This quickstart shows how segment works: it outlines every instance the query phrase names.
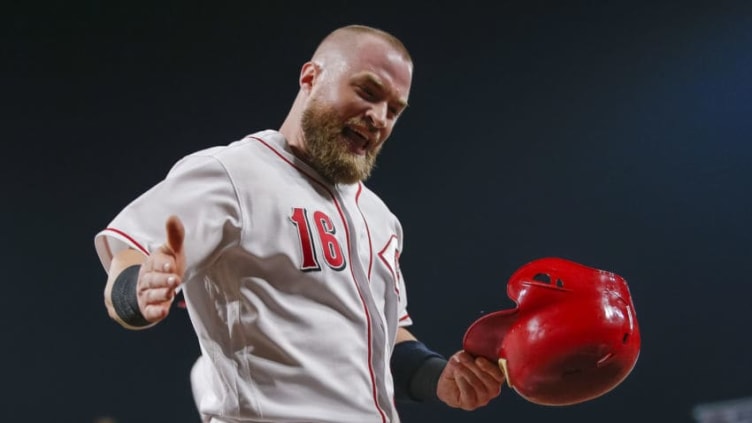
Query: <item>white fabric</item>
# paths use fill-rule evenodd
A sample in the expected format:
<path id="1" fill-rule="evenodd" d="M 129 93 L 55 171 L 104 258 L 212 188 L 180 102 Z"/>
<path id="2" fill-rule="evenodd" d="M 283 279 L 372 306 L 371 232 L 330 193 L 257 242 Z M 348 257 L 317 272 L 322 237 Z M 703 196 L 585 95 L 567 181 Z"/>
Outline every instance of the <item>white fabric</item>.
<path id="1" fill-rule="evenodd" d="M 130 246 L 147 254 L 165 242 L 164 224 L 168 215 L 177 214 L 185 225 L 187 269 L 182 289 L 203 356 L 192 369 L 193 392 L 205 422 L 398 422 L 389 363 L 397 327 L 410 325 L 405 288 L 397 263 L 404 236 L 399 221 L 373 192 L 361 184 L 332 186 L 292 155 L 282 134 L 267 129 L 226 146 L 214 147 L 186 156 L 173 167 L 166 178 L 132 202 L 95 238 L 95 247 L 106 270 L 114 253 Z M 302 271 L 305 245 L 313 245 L 315 267 Z M 310 244 L 304 240 L 307 221 Z M 334 246 L 326 240 L 335 239 L 342 253 Z M 334 269 L 342 256 L 344 266 Z"/>

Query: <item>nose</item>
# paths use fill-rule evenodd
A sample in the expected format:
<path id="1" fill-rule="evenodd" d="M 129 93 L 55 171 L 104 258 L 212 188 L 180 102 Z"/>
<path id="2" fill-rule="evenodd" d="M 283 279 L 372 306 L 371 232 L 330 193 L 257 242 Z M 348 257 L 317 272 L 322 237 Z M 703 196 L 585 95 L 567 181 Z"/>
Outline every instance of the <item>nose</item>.
<path id="1" fill-rule="evenodd" d="M 366 114 L 370 124 L 377 129 L 382 129 L 386 127 L 387 121 L 387 111 L 388 107 L 387 104 L 382 102 L 374 104 L 369 109 Z"/>

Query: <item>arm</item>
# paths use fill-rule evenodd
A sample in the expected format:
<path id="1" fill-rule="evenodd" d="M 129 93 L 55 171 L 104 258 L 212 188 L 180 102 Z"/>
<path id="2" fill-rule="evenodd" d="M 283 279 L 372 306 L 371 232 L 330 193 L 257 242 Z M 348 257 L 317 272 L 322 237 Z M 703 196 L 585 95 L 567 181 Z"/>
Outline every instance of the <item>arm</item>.
<path id="1" fill-rule="evenodd" d="M 183 250 L 184 228 L 179 219 L 175 216 L 168 218 L 166 225 L 167 242 L 147 257 L 134 249 L 126 249 L 115 254 L 110 265 L 104 295 L 105 306 L 111 318 L 127 329 L 143 329 L 152 326 L 167 316 L 174 298 L 176 290 L 181 282 L 185 269 L 185 255 Z"/>
<path id="2" fill-rule="evenodd" d="M 442 367 L 435 355 L 426 357 L 425 361 L 406 377 L 404 371 L 395 371 L 395 384 L 400 383 L 399 379 L 407 377 L 408 395 L 414 400 L 423 400 L 427 398 L 415 398 L 415 392 L 427 391 L 426 384 L 431 390 L 435 388 L 435 397 L 452 407 L 467 410 L 472 410 L 485 405 L 500 394 L 501 386 L 505 379 L 499 367 L 488 360 L 483 358 L 474 358 L 464 351 L 457 351 Z M 399 328 L 397 333 L 395 351 L 392 358 L 392 369 L 399 367 L 394 363 L 404 360 L 404 349 L 398 348 L 401 343 L 408 342 L 419 343 L 416 337 L 405 328 Z"/>
<path id="3" fill-rule="evenodd" d="M 412 333 L 405 328 L 403 327 L 399 327 L 396 336 L 396 342 L 394 343 L 398 344 L 405 341 L 409 341 L 411 340 L 416 341 L 417 339 Z"/>

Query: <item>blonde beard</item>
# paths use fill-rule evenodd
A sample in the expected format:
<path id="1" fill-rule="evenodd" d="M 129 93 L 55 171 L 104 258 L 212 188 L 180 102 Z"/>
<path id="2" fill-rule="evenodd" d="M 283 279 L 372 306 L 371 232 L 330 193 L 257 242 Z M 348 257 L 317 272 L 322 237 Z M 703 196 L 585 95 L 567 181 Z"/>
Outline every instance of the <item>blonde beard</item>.
<path id="1" fill-rule="evenodd" d="M 314 101 L 303 111 L 301 123 L 306 145 L 307 163 L 328 181 L 334 183 L 353 184 L 368 179 L 375 165 L 376 158 L 380 150 L 380 147 L 361 156 L 348 151 L 342 131 L 343 127 L 335 113 L 320 106 Z"/>

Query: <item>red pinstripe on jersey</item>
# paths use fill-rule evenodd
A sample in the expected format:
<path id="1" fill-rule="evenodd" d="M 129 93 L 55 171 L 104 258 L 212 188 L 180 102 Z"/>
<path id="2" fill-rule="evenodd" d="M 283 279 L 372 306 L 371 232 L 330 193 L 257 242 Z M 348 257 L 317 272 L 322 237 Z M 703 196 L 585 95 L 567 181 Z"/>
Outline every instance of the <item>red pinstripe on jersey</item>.
<path id="1" fill-rule="evenodd" d="M 355 197 L 355 201 L 359 211 L 363 219 L 366 229 L 368 239 L 369 253 L 369 263 L 368 267 L 367 276 L 370 282 L 373 263 L 373 256 L 372 243 L 370 231 L 368 223 L 365 217 L 360 209 L 359 202 L 360 196 L 362 192 L 363 188 L 362 183 L 359 183 L 357 192 Z"/>
<path id="2" fill-rule="evenodd" d="M 110 231 L 115 233 L 121 236 L 126 238 L 134 246 L 147 256 L 151 253 L 144 247 L 129 235 L 121 230 L 111 227 L 109 227 L 104 230 L 106 231 Z M 112 253 L 110 250 L 109 252 L 112 257 Z M 109 246 L 109 244 L 107 247 L 109 251 Z"/>
<path id="3" fill-rule="evenodd" d="M 303 169 L 288 159 L 267 142 L 261 138 L 255 137 L 250 137 L 261 143 L 283 161 L 294 168 L 320 186 L 330 195 L 334 204 L 337 209 L 341 220 L 344 226 L 347 243 L 348 262 L 352 263 L 350 240 L 350 231 L 345 218 L 341 207 L 334 194 L 328 186 L 321 182 Z M 368 367 L 371 380 L 373 400 L 381 416 L 383 423 L 387 422 L 386 416 L 378 400 L 378 395 L 372 361 L 372 356 L 373 352 L 371 347 L 372 331 L 370 313 L 353 271 L 353 267 L 349 266 L 351 275 L 366 315 L 368 344 Z"/>

